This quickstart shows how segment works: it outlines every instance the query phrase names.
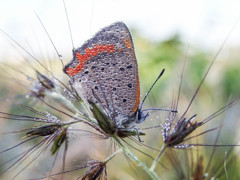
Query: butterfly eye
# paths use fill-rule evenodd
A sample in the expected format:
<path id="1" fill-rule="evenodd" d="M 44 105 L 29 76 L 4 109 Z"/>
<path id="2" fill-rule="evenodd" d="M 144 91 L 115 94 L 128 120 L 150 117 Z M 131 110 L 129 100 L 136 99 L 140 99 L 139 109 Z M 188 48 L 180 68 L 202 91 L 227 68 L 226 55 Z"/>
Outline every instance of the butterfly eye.
<path id="1" fill-rule="evenodd" d="M 140 121 L 142 116 L 142 114 L 140 110 L 138 110 L 137 113 L 137 120 Z"/>
<path id="2" fill-rule="evenodd" d="M 145 121 L 145 119 L 151 114 L 147 113 L 145 116 L 144 112 L 143 112 L 139 110 L 137 112 L 137 123 L 141 123 L 141 122 Z"/>

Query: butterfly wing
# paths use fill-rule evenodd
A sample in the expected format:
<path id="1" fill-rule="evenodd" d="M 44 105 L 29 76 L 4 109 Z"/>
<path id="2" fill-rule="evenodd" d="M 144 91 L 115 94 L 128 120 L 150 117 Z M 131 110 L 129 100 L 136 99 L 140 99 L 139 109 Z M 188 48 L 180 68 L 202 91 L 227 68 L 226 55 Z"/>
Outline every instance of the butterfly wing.
<path id="1" fill-rule="evenodd" d="M 74 51 L 74 56 L 72 60 L 64 69 L 64 70 L 72 79 L 73 86 L 83 99 L 92 101 L 100 104 L 104 110 L 106 110 L 108 114 L 118 118 L 117 123 L 121 123 L 126 119 L 133 116 L 137 109 L 139 104 L 140 92 L 140 86 L 139 81 L 137 60 L 136 60 L 132 38 L 127 26 L 123 22 L 118 22 L 104 28 L 93 37 L 86 42 L 79 48 Z"/>

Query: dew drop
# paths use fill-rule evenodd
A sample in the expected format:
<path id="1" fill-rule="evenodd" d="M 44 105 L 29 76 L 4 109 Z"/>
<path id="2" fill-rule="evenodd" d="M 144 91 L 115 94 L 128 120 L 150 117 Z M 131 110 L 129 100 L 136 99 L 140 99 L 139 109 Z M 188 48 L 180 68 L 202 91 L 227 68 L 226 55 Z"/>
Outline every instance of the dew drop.
<path id="1" fill-rule="evenodd" d="M 87 82 L 87 79 L 84 75 L 81 79 L 81 82 Z"/>

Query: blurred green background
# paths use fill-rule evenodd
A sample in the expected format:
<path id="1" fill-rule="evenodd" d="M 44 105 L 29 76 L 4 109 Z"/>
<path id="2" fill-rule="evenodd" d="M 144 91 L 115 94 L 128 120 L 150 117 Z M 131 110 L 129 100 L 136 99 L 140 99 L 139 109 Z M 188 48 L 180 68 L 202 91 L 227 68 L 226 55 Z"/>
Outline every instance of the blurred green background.
<path id="1" fill-rule="evenodd" d="M 231 27 L 227 27 L 226 33 L 221 35 L 222 40 L 211 46 L 203 43 L 214 37 L 202 34 L 202 43 L 191 42 L 191 38 L 186 39 L 186 34 L 176 30 L 164 38 L 151 38 L 145 35 L 138 27 L 130 24 L 129 28 L 132 33 L 138 62 L 141 85 L 141 96 L 143 97 L 164 67 L 165 73 L 154 87 L 146 101 L 144 108 L 158 107 L 170 108 L 172 101 L 176 99 L 180 83 L 180 78 L 185 61 L 186 63 L 182 83 L 179 105 L 179 114 L 183 113 L 193 96 L 209 65 L 216 55 L 226 36 Z M 208 178 L 220 176 L 224 180 L 228 174 L 229 179 L 240 179 L 239 168 L 239 148 L 219 147 L 214 151 L 212 147 L 196 147 L 192 149 L 168 151 L 161 160 L 162 164 L 158 166 L 157 172 L 162 179 L 194 179 L 195 168 L 206 170 L 209 163 Z M 240 49 L 239 44 L 230 43 L 223 47 L 201 88 L 189 112 L 189 117 L 197 113 L 196 121 L 200 121 L 206 118 L 240 95 Z M 17 104 L 29 105 L 42 111 L 49 111 L 61 119 L 61 114 L 48 109 L 38 101 L 26 98 L 34 81 L 28 77 L 36 77 L 35 68 L 44 74 L 46 71 L 25 52 L 14 43 L 10 42 L 4 38 L 3 44 L 9 46 L 19 54 L 12 58 L 12 54 L 1 56 L 0 77 L 0 111 L 23 115 L 34 115 L 24 109 Z M 238 103 L 222 115 L 217 117 L 199 129 L 196 134 L 200 133 L 212 128 L 221 126 L 222 121 L 225 120 L 219 137 L 218 130 L 205 134 L 197 138 L 193 139 L 191 143 L 214 144 L 218 136 L 218 144 L 238 144 L 239 134 L 240 107 Z M 66 169 L 73 169 L 86 160 L 93 159 L 103 160 L 113 152 L 113 145 L 108 141 L 94 141 L 74 131 L 70 139 L 69 151 L 67 155 Z M 18 35 L 13 33 L 14 38 L 46 66 L 54 75 L 67 84 L 69 79 L 63 74 L 61 64 L 47 38 L 42 43 L 42 30 L 38 29 L 32 39 L 25 35 L 32 32 L 31 27 L 28 31 L 21 31 L 25 33 Z M 107 167 L 109 179 L 150 179 L 141 168 L 129 161 L 121 154 L 110 162 Z M 35 178 L 45 176 L 52 165 L 54 159 L 47 150 L 43 157 L 36 161 L 19 175 L 17 179 Z M 0 153 L 0 168 L 1 172 L 12 164 L 14 160 L 5 165 L 8 160 L 32 146 L 39 141 L 32 141 L 5 153 Z M 50 30 L 51 35 L 60 47 L 60 54 L 63 55 L 64 65 L 71 60 L 71 42 L 64 39 L 68 36 L 68 32 L 58 36 L 56 41 L 55 33 Z M 0 133 L 9 132 L 33 127 L 35 123 L 11 121 L 0 119 Z M 159 150 L 162 144 L 161 128 L 146 130 L 147 135 L 143 137 L 144 143 Z M 20 142 L 25 133 L 0 134 L 0 151 L 13 146 Z M 140 125 L 140 127 L 152 127 L 163 123 L 166 116 L 165 112 L 158 111 L 151 114 L 147 121 Z M 21 164 L 19 169 L 11 169 L 2 179 L 8 179 L 12 177 L 32 160 Z M 154 157 L 158 154 L 154 151 L 129 141 L 133 146 Z M 135 154 L 150 167 L 152 159 L 137 151 L 132 148 Z M 59 154 L 54 172 L 61 172 L 62 149 Z M 65 175 L 67 179 L 75 179 L 81 175 L 83 171 L 76 171 Z M 49 24 L 57 30 L 63 27 L 53 21 Z M 133 21 L 147 21 L 140 18 L 138 20 L 126 20 L 129 24 Z M 90 30 L 80 23 L 77 27 Z M 17 22 L 16 27 L 22 28 L 22 24 Z M 114 5 L 109 2 L 111 8 L 118 9 Z M 73 39 L 80 46 L 78 38 Z M 93 10 L 98 8 L 97 5 L 93 5 Z M 84 34 L 81 38 L 88 39 Z M 211 155 L 212 151 L 214 155 L 211 161 Z M 224 172 L 224 162 L 226 162 L 226 167 Z M 101 24 L 102 28 L 108 24 Z M 50 18 L 56 19 L 56 15 Z M 66 23 L 63 28 L 67 29 Z M 122 19 L 118 16 L 116 20 Z M 68 49 L 61 46 L 66 45 Z M 9 28 L 14 29 L 15 25 Z M 56 102 L 49 102 L 55 105 Z M 239 22 L 236 29 L 240 26 Z M 30 63 L 25 61 L 29 59 Z"/>
<path id="2" fill-rule="evenodd" d="M 158 42 L 153 42 L 140 36 L 137 32 L 137 30 L 133 30 L 133 38 L 135 43 L 136 53 L 138 58 L 142 97 L 145 94 L 163 68 L 165 68 L 166 72 L 153 89 L 144 106 L 145 108 L 154 107 L 170 107 L 172 100 L 176 99 L 180 83 L 180 77 L 185 60 L 186 61 L 179 104 L 179 113 L 184 112 L 196 89 L 206 71 L 216 52 L 207 51 L 195 46 L 189 46 L 182 42 L 180 34 L 176 34 L 164 41 Z M 200 90 L 188 115 L 198 114 L 197 119 L 198 121 L 202 120 L 226 104 L 230 99 L 234 99 L 239 95 L 240 81 L 240 71 L 239 59 L 230 54 L 235 54 L 236 49 L 225 47 L 221 53 L 229 51 L 229 56 L 225 57 L 220 54 Z M 25 98 L 31 83 L 21 72 L 17 72 L 15 68 L 35 77 L 34 70 L 24 64 L 19 63 L 17 67 L 11 63 L 7 65 L 2 64 L 1 69 L 1 111 L 24 115 L 26 114 L 32 114 L 15 104 L 25 104 L 29 105 L 30 100 Z M 163 179 L 180 179 L 187 176 L 189 179 L 194 171 L 195 165 L 191 166 L 190 162 L 193 163 L 199 162 L 196 157 L 204 156 L 203 166 L 206 167 L 212 151 L 212 147 L 196 147 L 189 150 L 177 150 L 174 152 L 168 152 L 162 160 L 163 165 L 158 167 L 158 171 Z M 231 108 L 222 116 L 217 117 L 202 128 L 197 132 L 199 133 L 220 125 L 221 120 L 225 120 L 223 128 L 217 144 L 238 144 L 239 105 L 234 106 L 236 107 Z M 138 167 L 133 167 L 129 169 L 130 164 L 126 161 L 121 161 L 118 156 L 107 168 L 110 179 L 136 179 L 141 174 L 142 179 L 150 178 Z M 33 127 L 36 123 L 9 121 L 1 119 L 1 132 L 8 132 Z M 145 143 L 150 146 L 159 149 L 162 143 L 161 130 L 158 128 L 146 131 L 147 136 L 143 138 Z M 69 157 L 67 167 L 75 166 L 70 164 L 79 164 L 75 161 L 71 162 L 72 157 L 78 157 L 80 163 L 86 157 L 79 154 L 78 147 L 82 142 L 84 138 L 79 137 L 77 132 L 71 140 L 80 144 L 71 143 L 69 152 L 75 152 Z M 1 136 L 1 150 L 3 150 L 17 144 L 25 133 L 14 133 Z M 36 171 L 35 166 L 26 169 L 20 179 L 30 172 L 36 172 L 39 176 L 44 175 L 48 161 L 52 162 L 53 158 L 47 158 L 50 156 L 47 152 L 43 157 L 44 160 L 39 160 Z M 166 113 L 160 111 L 158 112 L 153 112 L 148 120 L 139 126 L 143 127 L 151 127 L 163 123 Z M 92 153 L 98 158 L 107 156 L 112 145 L 108 145 L 104 148 L 100 147 L 107 142 L 97 142 L 93 141 L 89 146 L 97 148 Z M 211 167 L 217 167 L 219 164 L 219 169 L 223 169 L 225 151 L 230 149 L 220 147 L 214 152 L 214 156 Z M 214 144 L 218 131 L 214 131 L 194 139 L 192 143 L 202 142 L 206 144 Z M 234 158 L 234 163 L 231 162 L 228 168 L 233 178 L 239 178 L 238 158 Z M 51 61 L 47 66 L 54 69 L 53 73 L 62 79 L 65 76 L 62 74 L 59 61 Z M 0 160 L 2 164 L 15 154 L 22 150 L 21 148 L 16 148 L 6 153 L 2 154 Z M 152 160 L 141 153 L 135 151 L 138 156 L 149 165 Z M 132 143 L 136 147 L 147 152 L 154 157 L 157 153 Z M 36 109 L 44 110 L 43 105 L 36 100 L 33 104 Z M 177 162 L 177 166 L 173 168 L 169 160 L 176 161 L 179 157 L 181 163 Z M 237 156 L 238 147 L 236 151 L 232 151 L 229 155 L 229 159 L 233 156 Z M 24 149 L 31 146 L 35 143 L 34 142 L 23 145 Z M 60 113 L 53 112 L 57 117 L 61 117 Z M 35 64 L 37 69 L 42 69 L 39 65 Z M 74 172 L 75 176 L 79 176 L 79 172 Z M 180 157 L 185 157 L 183 162 Z M 217 174 L 214 170 L 212 174 Z M 60 164 L 62 160 L 58 160 Z"/>

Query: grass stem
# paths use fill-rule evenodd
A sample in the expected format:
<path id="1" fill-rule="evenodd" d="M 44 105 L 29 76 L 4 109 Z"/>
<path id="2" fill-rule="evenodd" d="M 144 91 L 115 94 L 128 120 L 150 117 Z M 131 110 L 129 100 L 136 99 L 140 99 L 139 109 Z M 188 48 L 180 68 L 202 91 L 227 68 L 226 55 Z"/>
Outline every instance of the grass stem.
<path id="1" fill-rule="evenodd" d="M 139 160 L 138 157 L 135 156 L 134 153 L 132 153 L 128 147 L 123 145 L 119 138 L 118 137 L 114 137 L 114 139 L 125 154 L 130 158 L 137 162 L 138 165 L 143 168 L 148 175 L 154 180 L 159 180 L 159 178 L 158 176 L 155 172 L 150 170 L 146 165 L 146 164 Z"/>
<path id="2" fill-rule="evenodd" d="M 165 151 L 167 147 L 166 146 L 165 144 L 164 144 L 161 149 L 159 154 L 158 155 L 154 160 L 150 169 L 149 170 L 153 172 L 154 172 L 155 169 L 157 165 L 160 158 Z"/>

